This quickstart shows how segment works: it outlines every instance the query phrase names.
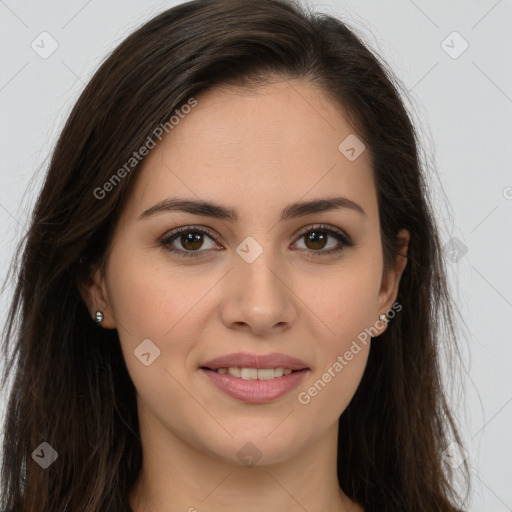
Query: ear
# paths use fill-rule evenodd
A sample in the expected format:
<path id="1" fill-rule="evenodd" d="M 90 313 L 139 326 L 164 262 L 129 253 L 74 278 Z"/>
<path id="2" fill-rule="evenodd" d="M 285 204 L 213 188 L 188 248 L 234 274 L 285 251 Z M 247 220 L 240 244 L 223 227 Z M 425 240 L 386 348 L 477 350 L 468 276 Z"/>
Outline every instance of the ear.
<path id="1" fill-rule="evenodd" d="M 395 302 L 398 292 L 400 280 L 407 263 L 407 255 L 410 238 L 410 234 L 408 230 L 402 228 L 397 235 L 399 248 L 393 266 L 384 272 L 378 297 L 376 317 L 378 318 L 381 314 L 385 314 L 392 306 Z M 384 326 L 379 334 L 382 334 L 386 328 L 385 324 Z"/>
<path id="2" fill-rule="evenodd" d="M 103 314 L 103 319 L 101 323 L 101 327 L 109 329 L 117 328 L 109 298 L 105 279 L 103 269 L 99 267 L 86 275 L 82 274 L 77 277 L 77 283 L 80 294 L 86 305 L 93 320 L 96 320 L 96 311 L 100 310 Z"/>

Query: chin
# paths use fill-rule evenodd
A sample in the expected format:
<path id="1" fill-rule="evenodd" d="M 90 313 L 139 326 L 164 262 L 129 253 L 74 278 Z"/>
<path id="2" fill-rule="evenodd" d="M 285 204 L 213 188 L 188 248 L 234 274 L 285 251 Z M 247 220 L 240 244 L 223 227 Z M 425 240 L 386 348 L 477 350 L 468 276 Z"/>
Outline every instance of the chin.
<path id="1" fill-rule="evenodd" d="M 265 428 L 263 433 L 260 432 L 253 435 L 250 431 L 257 432 L 257 429 L 251 429 L 241 430 L 232 438 L 226 435 L 219 441 L 211 440 L 207 449 L 214 457 L 230 464 L 249 467 L 255 465 L 260 466 L 276 464 L 286 461 L 297 453 L 303 450 L 304 439 L 299 439 L 298 435 L 284 429 L 278 433 L 279 426 L 276 430 L 277 425 L 275 422 L 271 428 Z"/>

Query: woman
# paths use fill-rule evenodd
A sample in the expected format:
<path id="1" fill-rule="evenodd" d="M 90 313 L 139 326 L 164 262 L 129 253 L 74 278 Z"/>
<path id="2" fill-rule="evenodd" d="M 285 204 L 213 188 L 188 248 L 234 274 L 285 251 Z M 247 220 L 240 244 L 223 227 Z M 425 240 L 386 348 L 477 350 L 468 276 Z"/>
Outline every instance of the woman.
<path id="1" fill-rule="evenodd" d="M 165 512 L 180 510 L 445 512 L 460 510 L 446 454 L 460 440 L 441 385 L 438 352 L 441 343 L 456 343 L 437 227 L 428 200 L 413 127 L 388 70 L 339 19 L 312 13 L 289 1 L 196 0 L 165 11 L 131 34 L 105 61 L 84 90 L 59 137 L 22 251 L 15 293 L 5 334 L 6 379 L 12 374 L 3 448 L 3 507 L 12 511 Z"/>

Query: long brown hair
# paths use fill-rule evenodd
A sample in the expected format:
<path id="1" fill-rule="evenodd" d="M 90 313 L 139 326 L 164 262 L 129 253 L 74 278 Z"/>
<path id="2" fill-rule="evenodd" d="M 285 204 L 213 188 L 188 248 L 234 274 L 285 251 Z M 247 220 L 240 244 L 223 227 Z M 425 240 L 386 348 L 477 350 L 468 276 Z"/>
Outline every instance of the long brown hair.
<path id="1" fill-rule="evenodd" d="M 99 200 L 96 193 L 173 113 L 200 92 L 220 84 L 242 85 L 263 83 L 271 76 L 309 80 L 335 101 L 370 150 L 377 193 L 385 264 L 390 265 L 398 250 L 396 235 L 402 227 L 411 233 L 407 263 L 396 299 L 403 307 L 371 349 L 365 373 L 356 394 L 339 420 L 339 485 L 353 500 L 382 512 L 452 512 L 458 509 L 453 474 L 441 455 L 452 441 L 462 444 L 443 389 L 439 356 L 440 346 L 456 346 L 456 332 L 438 230 L 428 198 L 425 175 L 418 148 L 417 135 L 399 92 L 400 86 L 377 53 L 370 51 L 344 23 L 333 17 L 312 12 L 289 0 L 194 0 L 162 12 L 127 37 L 102 64 L 79 97 L 58 140 L 26 234 L 17 249 L 13 264 L 16 283 L 3 340 L 5 366 L 2 387 L 11 376 L 3 440 L 2 507 L 17 512 L 115 512 L 129 510 L 128 495 L 141 469 L 142 456 L 134 388 L 123 359 L 117 331 L 97 329 L 79 293 L 78 283 L 104 262 L 116 224 L 137 172 L 136 166 Z M 45 441 L 59 453 L 56 461 L 45 470 L 32 460 L 32 453 Z M 467 465 L 458 469 L 470 480 Z"/>

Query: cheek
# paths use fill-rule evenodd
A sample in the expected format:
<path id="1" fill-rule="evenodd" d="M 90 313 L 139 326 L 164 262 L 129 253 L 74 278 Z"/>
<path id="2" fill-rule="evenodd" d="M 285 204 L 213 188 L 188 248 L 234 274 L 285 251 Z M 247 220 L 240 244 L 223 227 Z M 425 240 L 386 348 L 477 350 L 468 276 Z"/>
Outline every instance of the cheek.
<path id="1" fill-rule="evenodd" d="M 346 408 L 356 392 L 365 370 L 370 348 L 370 336 L 366 336 L 364 340 L 358 338 L 359 331 L 355 336 L 345 333 L 335 342 L 323 345 L 322 361 L 315 369 L 308 380 L 299 388 L 297 395 L 297 400 L 307 416 L 327 425 L 336 421 Z"/>
<path id="2" fill-rule="evenodd" d="M 210 272 L 200 272 L 199 267 L 172 267 L 164 261 L 155 263 L 143 258 L 137 259 L 129 255 L 125 257 L 113 254 L 111 259 L 109 295 L 127 367 L 137 388 L 141 391 L 145 388 L 149 394 L 154 389 L 173 391 L 178 385 L 176 381 L 182 381 L 187 378 L 186 372 L 189 356 L 200 339 L 211 312 L 205 311 L 206 297 L 201 300 L 218 282 L 220 277 Z M 151 361 L 154 353 L 158 355 L 150 365 L 146 366 L 135 355 L 141 353 L 140 344 L 145 342 L 149 349 Z"/>
<path id="3" fill-rule="evenodd" d="M 308 417 L 318 417 L 327 423 L 335 421 L 347 406 L 355 393 L 365 370 L 370 348 L 370 335 L 364 330 L 375 324 L 374 311 L 380 282 L 377 273 L 366 265 L 354 265 L 348 270 L 338 271 L 325 281 L 322 291 L 311 296 L 307 308 L 321 319 L 322 331 L 325 335 L 316 335 L 316 343 L 319 357 L 314 372 L 298 391 L 297 400 L 306 409 Z"/>
<path id="4" fill-rule="evenodd" d="M 194 308 L 199 300 L 214 283 L 212 276 L 209 280 L 207 273 L 203 276 L 197 268 L 182 268 L 166 263 L 165 258 L 158 258 L 157 264 L 145 258 L 137 258 L 136 255 L 123 257 L 112 257 L 110 276 L 112 285 L 108 291 L 115 319 L 131 340 L 153 338 L 162 342 L 171 337 L 181 322 L 188 320 L 188 315 L 194 315 Z"/>
<path id="5" fill-rule="evenodd" d="M 172 424 L 185 435 L 187 422 L 184 418 L 190 418 L 198 414 L 198 408 L 183 384 L 187 382 L 187 369 L 185 363 L 190 350 L 194 345 L 201 327 L 200 314 L 202 304 L 197 302 L 212 285 L 207 286 L 203 280 L 185 276 L 177 269 L 169 276 L 169 268 L 161 267 L 130 257 L 113 257 L 111 261 L 109 295 L 118 330 L 123 354 L 129 374 L 137 391 L 139 410 L 160 418 L 163 424 Z M 176 422 L 176 416 L 184 419 Z"/>
<path id="6" fill-rule="evenodd" d="M 299 290 L 308 310 L 315 314 L 321 321 L 325 328 L 326 352 L 331 354 L 333 349 L 342 350 L 345 343 L 354 337 L 377 320 L 375 316 L 375 308 L 378 297 L 380 284 L 380 277 L 377 272 L 379 266 L 375 264 L 371 265 L 359 261 L 355 263 L 351 261 L 330 273 L 324 274 L 321 278 L 319 286 L 312 292 L 311 287 Z"/>

